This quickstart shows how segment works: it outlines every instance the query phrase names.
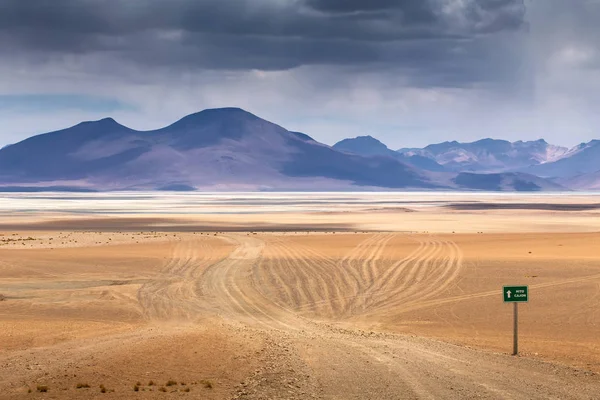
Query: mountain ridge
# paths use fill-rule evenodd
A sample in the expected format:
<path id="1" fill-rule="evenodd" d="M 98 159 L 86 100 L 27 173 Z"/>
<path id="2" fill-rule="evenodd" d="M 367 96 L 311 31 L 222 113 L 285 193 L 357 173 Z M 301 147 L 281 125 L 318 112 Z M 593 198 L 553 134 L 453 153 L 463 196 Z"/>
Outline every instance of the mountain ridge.
<path id="1" fill-rule="evenodd" d="M 568 148 L 549 144 L 543 139 L 532 141 L 520 141 L 512 142 L 500 139 L 485 138 L 472 142 L 466 142 L 450 141 L 432 144 L 420 149 L 399 149 L 398 152 L 408 155 L 419 155 L 432 159 L 449 170 L 460 172 L 470 172 L 491 173 L 517 171 L 528 167 L 553 161 L 562 158 L 567 152 Z"/>
<path id="2" fill-rule="evenodd" d="M 533 174 L 543 177 L 564 179 L 575 178 L 580 176 L 594 173 L 600 169 L 600 140 L 595 139 L 585 143 L 583 143 L 569 150 L 564 157 L 558 159 L 551 162 L 522 169 L 522 172 Z"/>
<path id="3" fill-rule="evenodd" d="M 307 135 L 290 132 L 279 126 L 238 108 L 206 110 L 186 116 L 163 128 L 147 131 L 137 131 L 121 125 L 111 118 L 84 122 L 65 129 L 34 136 L 0 151 L 0 181 L 3 185 L 18 186 L 25 184 L 39 185 L 41 181 L 54 186 L 68 182 L 74 185 L 110 190 L 115 189 L 181 187 L 195 187 L 234 188 L 255 190 L 279 188 L 332 188 L 336 189 L 353 187 L 434 188 L 439 186 L 429 180 L 428 176 L 400 162 L 381 157 L 375 160 L 344 154 L 315 141 Z"/>
<path id="4" fill-rule="evenodd" d="M 408 155 L 397 152 L 390 149 L 383 143 L 370 135 L 358 136 L 354 138 L 343 139 L 332 146 L 334 149 L 364 156 L 385 156 L 393 158 L 412 166 L 418 168 L 428 171 L 437 172 L 441 172 L 448 171 L 434 160 L 420 155 Z"/>
<path id="5" fill-rule="evenodd" d="M 320 143 L 304 133 L 293 132 L 239 108 L 229 108 L 204 110 L 184 117 L 162 128 L 146 131 L 138 131 L 122 125 L 111 117 L 93 121 L 86 121 L 69 128 L 34 136 L 0 150 L 0 187 L 63 187 L 99 190 L 321 190 L 478 190 L 485 186 L 486 175 L 458 179 L 457 172 L 448 172 L 433 160 L 419 155 L 406 155 L 393 151 L 373 137 L 362 138 L 376 144 L 380 150 L 367 156 Z M 501 190 L 556 190 L 557 184 L 522 173 L 517 177 L 510 175 L 494 176 L 488 178 L 501 184 L 488 186 Z"/>

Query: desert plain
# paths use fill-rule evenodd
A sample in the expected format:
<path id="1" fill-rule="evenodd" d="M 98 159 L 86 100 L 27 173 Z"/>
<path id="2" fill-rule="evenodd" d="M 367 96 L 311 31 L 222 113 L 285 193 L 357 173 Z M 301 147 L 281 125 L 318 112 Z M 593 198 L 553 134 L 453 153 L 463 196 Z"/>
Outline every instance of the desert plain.
<path id="1" fill-rule="evenodd" d="M 0 197 L 0 399 L 73 398 L 328 399 L 600 399 L 600 205 L 596 194 L 368 193 L 209 193 L 24 194 L 14 193 Z M 502 302 L 502 285 L 529 285 L 529 303 L 519 305 L 519 356 L 512 356 L 513 306 Z"/>

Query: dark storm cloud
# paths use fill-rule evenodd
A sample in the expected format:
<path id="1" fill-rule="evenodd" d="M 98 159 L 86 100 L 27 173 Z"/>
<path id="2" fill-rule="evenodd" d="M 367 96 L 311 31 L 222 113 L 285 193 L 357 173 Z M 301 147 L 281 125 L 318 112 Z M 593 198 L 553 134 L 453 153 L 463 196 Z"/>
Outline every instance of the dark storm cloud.
<path id="1" fill-rule="evenodd" d="M 438 13 L 430 0 L 372 0 L 368 1 L 354 0 L 307 0 L 306 2 L 309 7 L 323 12 L 336 13 L 370 13 L 383 11 L 388 12 L 399 12 L 405 24 L 432 23 L 436 22 L 438 18 Z"/>
<path id="2" fill-rule="evenodd" d="M 515 29 L 515 23 L 521 23 L 525 12 L 522 0 L 467 0 L 454 7 L 448 7 L 452 0 L 308 0 L 304 1 L 250 0 L 150 0 L 142 2 L 126 0 L 42 0 L 34 2 L 18 0 L 0 0 L 0 30 L 25 29 L 78 34 L 97 34 L 120 35 L 152 29 L 176 29 L 185 31 L 245 35 L 330 37 L 360 40 L 396 40 L 409 39 L 426 34 L 432 37 L 443 37 L 460 32 L 466 34 L 477 33 L 492 22 L 513 20 L 509 25 L 498 24 L 493 30 Z M 452 17 L 461 17 L 463 24 L 457 25 L 452 23 Z M 417 32 L 411 30 L 417 25 L 423 25 Z M 370 11 L 355 15 L 352 11 Z M 311 13 L 311 11 L 329 11 L 325 13 Z"/>
<path id="3" fill-rule="evenodd" d="M 459 74 L 485 79 L 486 72 L 471 71 L 465 61 L 487 56 L 490 52 L 481 43 L 490 35 L 514 31 L 522 27 L 525 10 L 522 0 L 367 0 L 151 0 L 145 1 L 119 0 L 0 0 L 0 49 L 26 54 L 38 52 L 56 54 L 85 53 L 104 53 L 123 60 L 153 64 L 215 69 L 286 69 L 304 65 L 327 64 L 350 66 L 373 65 L 428 71 L 441 68 L 438 74 L 458 75 L 452 72 L 467 68 Z"/>

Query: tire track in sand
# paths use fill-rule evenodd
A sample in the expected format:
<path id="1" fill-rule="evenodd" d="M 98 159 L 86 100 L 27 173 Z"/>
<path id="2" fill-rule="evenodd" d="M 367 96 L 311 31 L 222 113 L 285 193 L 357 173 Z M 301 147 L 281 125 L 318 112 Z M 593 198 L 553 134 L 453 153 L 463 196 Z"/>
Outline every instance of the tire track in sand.
<path id="1" fill-rule="evenodd" d="M 202 306 L 198 298 L 195 285 L 201 270 L 218 259 L 212 247 L 204 239 L 194 241 L 182 241 L 175 244 L 171 257 L 156 277 L 143 284 L 138 290 L 137 299 L 145 318 L 151 320 L 191 320 L 198 314 Z"/>
<path id="2" fill-rule="evenodd" d="M 265 244 L 259 239 L 229 234 L 227 238 L 238 247 L 226 258 L 207 267 L 197 279 L 197 289 L 202 292 L 207 311 L 213 311 L 231 323 L 243 324 L 262 331 L 276 342 L 286 340 L 301 349 L 312 349 L 305 362 L 326 391 L 319 397 L 332 398 L 412 398 L 471 398 L 475 397 L 498 398 L 592 398 L 600 389 L 600 383 L 575 375 L 567 368 L 555 366 L 550 371 L 545 363 L 483 352 L 430 340 L 383 334 L 370 334 L 359 331 L 339 329 L 327 323 L 313 321 L 299 316 L 264 296 L 256 286 L 267 280 L 255 278 Z M 433 280 L 447 286 L 456 272 L 456 265 L 460 264 L 460 255 L 451 243 L 444 242 L 435 246 L 429 242 L 407 262 L 406 269 L 417 268 L 410 274 L 416 278 L 423 276 L 424 281 L 433 273 Z M 262 393 L 251 393 L 246 398 L 266 398 Z M 434 297 L 439 293 L 425 286 L 428 296 Z M 281 398 L 285 398 L 288 389 L 281 387 Z M 403 272 L 394 271 L 389 275 L 398 275 L 400 280 Z M 269 379 L 269 374 L 258 376 L 259 380 Z M 275 359 L 276 368 L 285 366 Z M 436 262 L 442 260 L 441 266 L 435 270 Z M 179 261 L 175 270 L 183 270 Z M 430 303 L 443 300 L 431 298 Z M 293 253 L 287 257 L 298 257 Z"/>
<path id="3" fill-rule="evenodd" d="M 397 293 L 403 291 L 408 283 L 407 275 L 420 263 L 428 259 L 429 256 L 435 249 L 431 247 L 431 239 L 425 241 L 419 240 L 419 247 L 403 259 L 393 264 L 372 282 L 362 299 L 362 312 L 366 311 L 374 305 L 385 301 L 386 297 Z"/>
<path id="4" fill-rule="evenodd" d="M 261 260 L 265 242 L 255 238 L 237 235 L 230 235 L 225 238 L 238 247 L 226 258 L 208 267 L 201 276 L 200 286 L 203 292 L 211 310 L 225 319 L 242 322 L 252 325 L 259 326 L 265 329 L 295 331 L 301 329 L 296 316 L 288 310 L 280 306 L 270 299 L 266 298 L 254 285 L 252 276 L 254 268 Z"/>
<path id="5" fill-rule="evenodd" d="M 280 257 L 286 257 L 292 272 L 290 279 L 294 279 L 294 274 L 305 270 L 309 271 L 305 284 L 306 291 L 313 294 L 302 302 L 290 305 L 291 309 L 297 312 L 310 310 L 316 316 L 331 318 L 337 318 L 346 305 L 349 293 L 355 293 L 358 289 L 358 283 L 349 277 L 336 263 L 329 259 L 325 259 L 321 256 L 311 257 L 313 253 L 310 249 L 303 246 L 290 245 L 289 241 L 278 240 L 277 247 L 281 250 Z M 325 286 L 326 291 L 322 290 Z"/>
<path id="6" fill-rule="evenodd" d="M 297 312 L 304 312 L 309 311 L 315 316 L 331 318 L 339 318 L 345 314 L 352 305 L 362 294 L 380 268 L 379 263 L 386 245 L 393 238 L 394 234 L 375 234 L 361 242 L 338 263 L 319 254 L 307 246 L 292 244 L 290 240 L 270 239 L 271 251 L 276 258 L 285 258 L 289 267 L 286 271 L 285 278 L 279 277 L 277 281 L 283 283 L 287 282 L 293 291 L 297 287 L 302 296 L 292 296 L 301 302 L 288 304 L 288 308 Z M 276 273 L 276 269 L 270 269 L 270 273 Z M 263 276 L 264 272 L 260 271 L 258 275 Z M 260 265 L 259 270 L 266 267 Z M 270 292 L 267 288 L 263 293 Z M 284 293 L 289 289 L 283 289 Z"/>
<path id="7" fill-rule="evenodd" d="M 426 241 L 425 245 L 416 255 L 393 266 L 390 275 L 380 288 L 378 292 L 374 292 L 368 303 L 368 309 L 372 311 L 402 311 L 406 306 L 436 297 L 442 293 L 455 283 L 463 267 L 462 258 L 462 253 L 454 242 L 432 238 Z"/>

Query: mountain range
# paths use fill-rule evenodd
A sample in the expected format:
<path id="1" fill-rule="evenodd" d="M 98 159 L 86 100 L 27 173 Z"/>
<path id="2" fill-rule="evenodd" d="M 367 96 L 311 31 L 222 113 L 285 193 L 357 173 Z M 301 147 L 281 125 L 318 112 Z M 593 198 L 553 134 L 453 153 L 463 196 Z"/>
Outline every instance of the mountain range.
<path id="1" fill-rule="evenodd" d="M 575 171 L 572 182 L 578 190 L 598 185 L 598 175 L 588 161 L 600 150 L 600 146 L 594 143 L 572 150 L 550 145 L 543 141 L 513 143 L 488 139 L 468 144 L 448 142 L 419 149 L 405 149 L 394 151 L 370 136 L 347 139 L 331 146 L 320 143 L 304 133 L 290 131 L 238 108 L 209 109 L 187 116 L 165 128 L 149 131 L 137 131 L 124 126 L 110 118 L 82 123 L 66 129 L 35 136 L 0 149 L 0 190 L 143 190 L 489 190 L 515 190 L 520 191 L 563 190 L 571 184 L 570 176 L 564 169 Z"/>
<path id="2" fill-rule="evenodd" d="M 420 155 L 435 160 L 449 170 L 475 172 L 500 172 L 510 170 L 517 170 L 535 165 L 547 163 L 560 159 L 568 152 L 568 148 L 548 144 L 545 140 L 509 142 L 505 140 L 484 139 L 471 143 L 460 143 L 455 141 L 429 145 L 422 149 L 401 149 L 397 152 L 407 155 Z"/>
<path id="3" fill-rule="evenodd" d="M 600 140 L 593 140 L 587 143 L 583 143 L 571 149 L 550 144 L 544 140 L 511 142 L 503 140 L 487 139 L 466 143 L 451 141 L 430 145 L 423 148 L 403 148 L 396 151 L 390 149 L 378 140 L 370 136 L 361 136 L 351 139 L 345 139 L 332 146 L 341 151 L 367 156 L 372 155 L 383 155 L 401 160 L 406 163 L 425 170 L 481 174 L 488 176 L 511 173 L 532 175 L 554 183 L 565 188 L 577 190 L 600 190 Z"/>

